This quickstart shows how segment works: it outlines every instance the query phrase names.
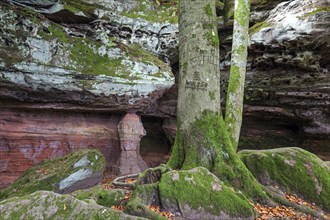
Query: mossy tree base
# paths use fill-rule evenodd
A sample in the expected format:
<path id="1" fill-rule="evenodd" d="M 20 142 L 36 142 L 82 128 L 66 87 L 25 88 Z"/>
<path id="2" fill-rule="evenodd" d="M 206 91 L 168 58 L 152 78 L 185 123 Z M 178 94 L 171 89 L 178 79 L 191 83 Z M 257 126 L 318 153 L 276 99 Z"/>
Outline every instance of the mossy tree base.
<path id="1" fill-rule="evenodd" d="M 252 173 L 263 185 L 270 186 L 277 185 L 284 191 L 304 197 L 306 199 L 319 205 L 329 212 L 330 210 L 330 173 L 329 168 L 326 163 L 313 154 L 305 150 L 298 148 L 278 148 L 280 149 L 260 150 L 244 150 L 238 153 L 240 157 L 247 167 Z"/>
<path id="2" fill-rule="evenodd" d="M 241 190 L 249 197 L 258 200 L 263 200 L 268 198 L 258 183 L 250 172 L 239 158 L 233 148 L 222 116 L 218 113 L 204 112 L 200 118 L 190 125 L 189 129 L 182 131 L 178 131 L 172 154 L 168 164 L 173 169 L 181 169 L 185 170 L 200 166 L 207 168 L 210 171 L 227 184 L 237 189 Z"/>

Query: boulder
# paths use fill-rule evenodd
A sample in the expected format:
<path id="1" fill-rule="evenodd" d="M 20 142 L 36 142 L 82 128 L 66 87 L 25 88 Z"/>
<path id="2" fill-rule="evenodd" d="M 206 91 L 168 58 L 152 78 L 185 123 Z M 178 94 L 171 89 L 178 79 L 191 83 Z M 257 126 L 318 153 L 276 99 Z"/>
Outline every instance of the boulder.
<path id="1" fill-rule="evenodd" d="M 87 149 L 83 150 L 79 150 L 67 155 L 50 160 L 46 160 L 26 170 L 21 177 L 8 187 L 0 191 L 0 199 L 16 196 L 20 196 L 32 193 L 38 190 L 47 190 L 62 193 L 68 193 L 80 189 L 91 187 L 101 182 L 103 176 L 103 172 L 105 168 L 105 157 L 97 150 L 92 150 Z"/>
<path id="2" fill-rule="evenodd" d="M 299 148 L 277 148 L 279 149 L 261 150 L 244 150 L 239 152 L 240 157 L 247 167 L 260 183 L 267 186 L 276 186 L 286 192 L 297 194 L 302 197 L 321 206 L 328 211 L 330 210 L 330 170 L 326 163 L 313 154 Z"/>
<path id="3" fill-rule="evenodd" d="M 80 200 L 70 195 L 62 195 L 48 191 L 38 191 L 31 194 L 20 197 L 14 197 L 0 202 L 0 210 L 1 208 L 0 217 L 2 219 L 76 219 L 144 219 L 139 217 L 130 216 L 121 212 L 99 205 L 92 201 L 89 203 Z"/>
<path id="4" fill-rule="evenodd" d="M 202 167 L 198 167 L 190 170 L 172 171 L 163 174 L 159 183 L 159 196 L 164 209 L 181 216 L 185 219 L 254 219 L 254 209 L 243 194 L 227 186 L 208 170 Z"/>
<path id="5" fill-rule="evenodd" d="M 125 195 L 129 192 L 128 191 L 120 189 L 103 189 L 102 185 L 98 185 L 96 186 L 88 189 L 80 190 L 75 191 L 71 193 L 76 199 L 82 200 L 88 202 L 93 199 L 99 205 L 111 208 L 113 206 L 117 206 L 121 204 L 125 199 Z"/>

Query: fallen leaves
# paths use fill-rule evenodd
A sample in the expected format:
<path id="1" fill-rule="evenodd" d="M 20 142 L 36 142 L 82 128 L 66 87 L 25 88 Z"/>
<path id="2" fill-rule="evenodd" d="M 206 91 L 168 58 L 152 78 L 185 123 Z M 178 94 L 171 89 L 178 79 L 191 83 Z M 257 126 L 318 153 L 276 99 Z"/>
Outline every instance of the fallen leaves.
<path id="1" fill-rule="evenodd" d="M 160 211 L 160 207 L 158 206 L 148 205 L 147 207 L 153 211 L 164 217 L 165 217 L 170 220 L 174 220 L 174 214 L 169 212 L 164 212 Z"/>
<path id="2" fill-rule="evenodd" d="M 42 168 L 36 171 L 40 174 L 42 174 L 47 175 L 48 173 L 48 169 L 44 168 Z"/>
<path id="3" fill-rule="evenodd" d="M 297 204 L 310 207 L 310 208 L 315 210 L 316 209 L 315 205 L 309 203 L 302 199 L 292 195 L 290 195 L 287 193 L 285 193 L 285 198 L 290 201 Z"/>
<path id="4" fill-rule="evenodd" d="M 129 178 L 124 180 L 126 181 L 124 182 L 131 184 L 135 183 L 136 182 L 136 178 Z"/>
<path id="5" fill-rule="evenodd" d="M 315 220 L 315 218 L 311 216 L 294 210 L 293 208 L 284 206 L 279 206 L 271 207 L 264 205 L 257 204 L 253 206 L 259 215 L 256 219 L 257 220 L 264 220 L 274 218 L 283 218 L 295 220 Z"/>
<path id="6" fill-rule="evenodd" d="M 122 205 L 117 205 L 119 206 L 112 206 L 111 208 L 118 211 L 123 211 L 127 208 L 126 207 Z"/>
<path id="7" fill-rule="evenodd" d="M 132 194 L 133 193 L 130 192 L 126 193 L 126 194 L 123 199 L 124 200 L 129 200 L 131 198 Z"/>

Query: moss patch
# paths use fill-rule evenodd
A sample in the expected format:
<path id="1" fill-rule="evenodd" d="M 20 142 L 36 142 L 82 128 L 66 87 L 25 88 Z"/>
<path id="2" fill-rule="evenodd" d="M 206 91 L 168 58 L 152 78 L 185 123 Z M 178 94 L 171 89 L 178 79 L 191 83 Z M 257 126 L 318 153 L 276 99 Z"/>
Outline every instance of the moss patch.
<path id="1" fill-rule="evenodd" d="M 304 18 L 306 18 L 314 15 L 318 13 L 327 12 L 329 12 L 330 10 L 330 6 L 323 6 L 319 7 L 314 10 L 310 12 L 305 14 L 303 17 Z"/>
<path id="2" fill-rule="evenodd" d="M 170 210 L 172 206 L 177 206 L 183 213 L 183 217 L 189 216 L 189 213 L 185 213 L 185 209 L 189 206 L 187 211 L 191 209 L 191 212 L 203 212 L 206 217 L 210 215 L 221 217 L 219 216 L 226 217 L 224 216 L 249 218 L 253 217 L 254 213 L 253 209 L 246 198 L 240 193 L 238 193 L 228 187 L 205 168 L 201 167 L 198 167 L 191 170 L 185 171 L 174 171 L 168 172 L 163 175 L 159 184 L 159 191 L 161 200 L 163 205 L 168 206 Z"/>
<path id="3" fill-rule="evenodd" d="M 250 37 L 254 34 L 258 32 L 262 29 L 270 26 L 270 24 L 264 21 L 262 22 L 260 22 L 255 24 L 251 27 L 249 29 L 249 33 Z"/>
<path id="4" fill-rule="evenodd" d="M 178 0 L 175 0 L 165 1 L 159 4 L 156 3 L 159 1 L 142 0 L 138 0 L 137 6 L 129 11 L 124 11 L 126 12 L 121 13 L 121 15 L 132 18 L 138 18 L 146 20 L 152 22 L 158 22 L 160 23 L 165 22 L 174 23 L 178 23 Z"/>
<path id="5" fill-rule="evenodd" d="M 30 168 L 23 173 L 21 177 L 8 187 L 0 191 L 0 200 L 10 197 L 15 196 L 20 196 L 32 193 L 38 190 L 45 190 L 54 191 L 59 189 L 59 185 L 60 181 L 64 179 L 73 173 L 83 168 L 87 167 L 95 172 L 100 172 L 102 173 L 105 167 L 105 159 L 103 155 L 97 150 L 92 150 L 87 149 L 83 150 L 79 150 L 64 156 L 49 160 L 45 160 L 35 166 Z M 73 167 L 74 164 L 84 157 L 88 157 L 86 158 L 93 162 L 86 166 Z"/>
<path id="6" fill-rule="evenodd" d="M 0 213 L 0 219 L 45 219 L 111 219 L 115 220 L 120 219 L 138 219 L 138 218 L 124 214 L 122 212 L 113 210 L 105 207 L 94 204 L 89 204 L 83 201 L 77 199 L 69 195 L 60 195 L 52 192 L 44 191 L 38 191 L 38 192 L 20 197 L 13 198 L 0 202 L 0 207 L 2 211 Z"/>
<path id="7" fill-rule="evenodd" d="M 183 131 L 179 127 L 176 138 L 171 157 L 168 164 L 172 169 L 191 169 L 195 167 L 202 166 L 208 169 L 226 184 L 234 187 L 238 190 L 243 191 L 247 197 L 255 199 L 262 199 L 266 198 L 266 195 L 257 181 L 239 158 L 234 150 L 229 137 L 224 120 L 221 114 L 209 112 L 204 112 L 189 128 Z"/>
<path id="8" fill-rule="evenodd" d="M 95 201 L 98 204 L 106 207 L 110 207 L 119 205 L 120 203 L 124 198 L 126 194 L 126 191 L 124 190 L 117 189 L 105 190 L 100 186 L 96 186 L 94 187 L 89 189 L 83 190 L 79 190 L 72 193 L 71 194 L 80 200 L 84 200 L 87 201 L 91 199 Z"/>
<path id="9" fill-rule="evenodd" d="M 314 202 L 326 209 L 328 212 L 330 209 L 330 173 L 326 163 L 313 154 L 299 148 L 278 148 L 280 149 L 262 150 L 244 150 L 239 152 L 239 156 L 248 168 L 259 181 L 267 185 L 276 184 L 282 187 L 286 191 L 299 194 L 309 201 Z"/>

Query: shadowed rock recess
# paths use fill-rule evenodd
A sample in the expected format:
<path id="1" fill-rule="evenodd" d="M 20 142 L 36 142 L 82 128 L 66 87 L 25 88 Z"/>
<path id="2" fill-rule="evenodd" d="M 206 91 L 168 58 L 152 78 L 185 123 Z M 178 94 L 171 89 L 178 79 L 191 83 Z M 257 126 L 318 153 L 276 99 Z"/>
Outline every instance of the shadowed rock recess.
<path id="1" fill-rule="evenodd" d="M 49 0 L 45 1 L 7 0 L 0 3 L 0 188 L 7 186 L 18 178 L 26 169 L 46 159 L 58 157 L 83 148 L 97 148 L 105 155 L 106 168 L 116 167 L 123 156 L 121 148 L 124 142 L 125 130 L 118 127 L 126 114 L 135 114 L 142 119 L 141 136 L 144 128 L 148 133 L 142 139 L 140 148 L 147 163 L 140 158 L 138 143 L 141 137 L 130 139 L 137 145 L 133 153 L 143 171 L 148 165 L 166 161 L 169 145 L 173 143 L 176 129 L 175 123 L 177 91 L 174 75 L 178 75 L 178 12 L 175 4 L 158 5 L 157 1 L 145 0 L 97 0 L 89 1 Z M 330 4 L 328 0 L 291 1 L 265 1 L 253 0 L 252 5 L 247 79 L 245 94 L 245 103 L 240 148 L 261 149 L 294 146 L 309 150 L 326 160 L 330 160 L 330 85 L 329 58 Z M 219 18 L 221 83 L 224 88 L 221 95 L 224 101 L 229 67 L 232 27 L 232 14 L 220 7 L 216 10 Z M 159 155 L 160 160 L 150 159 L 150 155 Z M 140 118 L 132 127 L 140 125 Z M 223 19 L 225 13 L 229 19 Z"/>

